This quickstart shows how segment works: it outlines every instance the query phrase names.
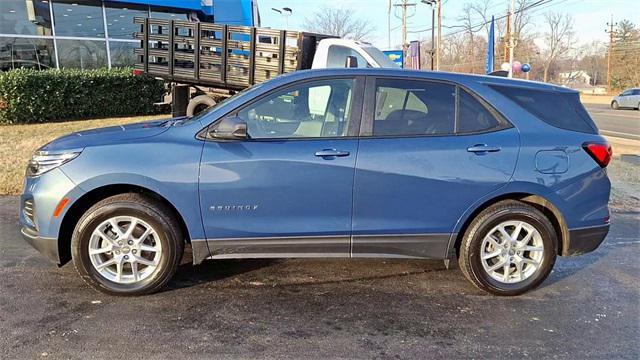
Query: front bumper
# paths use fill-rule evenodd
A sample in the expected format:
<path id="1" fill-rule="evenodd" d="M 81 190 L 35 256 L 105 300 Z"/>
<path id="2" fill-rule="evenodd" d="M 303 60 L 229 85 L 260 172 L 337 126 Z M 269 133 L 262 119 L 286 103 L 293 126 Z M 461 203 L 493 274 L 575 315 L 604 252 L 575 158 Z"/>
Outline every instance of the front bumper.
<path id="1" fill-rule="evenodd" d="M 585 254 L 593 251 L 599 247 L 606 237 L 609 231 L 609 224 L 605 225 L 569 230 L 569 239 L 563 245 L 562 256 L 571 256 Z"/>
<path id="2" fill-rule="evenodd" d="M 57 239 L 51 238 L 42 237 L 34 230 L 25 226 L 21 228 L 21 234 L 24 240 L 50 260 L 57 264 L 61 263 L 60 262 Z"/>

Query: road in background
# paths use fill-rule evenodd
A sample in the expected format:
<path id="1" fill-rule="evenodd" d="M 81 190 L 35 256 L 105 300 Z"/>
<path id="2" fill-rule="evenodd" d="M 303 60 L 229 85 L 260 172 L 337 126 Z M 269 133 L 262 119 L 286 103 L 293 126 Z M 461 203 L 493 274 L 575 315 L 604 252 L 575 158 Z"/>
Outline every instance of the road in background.
<path id="1" fill-rule="evenodd" d="M 636 110 L 612 110 L 608 104 L 584 104 L 590 114 L 596 123 L 602 134 L 606 135 L 631 139 L 640 140 L 640 111 Z"/>

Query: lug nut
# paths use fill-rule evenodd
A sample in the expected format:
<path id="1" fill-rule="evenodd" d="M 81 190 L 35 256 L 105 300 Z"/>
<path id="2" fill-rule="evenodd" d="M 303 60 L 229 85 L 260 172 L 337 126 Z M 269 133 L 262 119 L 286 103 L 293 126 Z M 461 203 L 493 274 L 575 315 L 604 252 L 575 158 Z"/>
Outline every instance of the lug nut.
<path id="1" fill-rule="evenodd" d="M 126 260 L 128 260 L 129 259 L 128 255 L 125 255 L 124 258 Z"/>
<path id="2" fill-rule="evenodd" d="M 116 250 L 115 253 L 117 255 L 121 254 L 120 253 L 120 251 Z"/>
<path id="3" fill-rule="evenodd" d="M 133 254 L 136 254 L 137 252 L 136 248 L 135 250 L 134 248 L 132 251 Z"/>
<path id="4" fill-rule="evenodd" d="M 123 241 L 119 241 L 118 243 L 119 245 L 123 245 Z"/>
<path id="5" fill-rule="evenodd" d="M 127 245 L 133 245 L 133 241 L 131 240 L 130 239 L 127 243 L 129 244 Z"/>

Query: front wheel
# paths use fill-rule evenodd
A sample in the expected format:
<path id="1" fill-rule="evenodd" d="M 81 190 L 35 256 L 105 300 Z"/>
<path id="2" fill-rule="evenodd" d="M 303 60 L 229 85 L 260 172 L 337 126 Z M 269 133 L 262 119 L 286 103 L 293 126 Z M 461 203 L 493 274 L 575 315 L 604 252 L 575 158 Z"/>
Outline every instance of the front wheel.
<path id="1" fill-rule="evenodd" d="M 72 256 L 76 269 L 85 282 L 101 292 L 116 295 L 140 295 L 158 291 L 169 281 L 175 272 L 182 256 L 184 244 L 180 229 L 172 213 L 164 204 L 139 194 L 130 193 L 112 196 L 97 203 L 88 210 L 77 223 L 72 238 Z"/>
<path id="2" fill-rule="evenodd" d="M 619 103 L 616 101 L 612 101 L 611 106 L 612 109 L 614 110 L 618 110 L 619 108 Z"/>
<path id="3" fill-rule="evenodd" d="M 545 215 L 537 209 L 525 203 L 517 201 L 503 201 L 489 207 L 480 213 L 472 222 L 465 233 L 460 248 L 460 267 L 465 276 L 477 287 L 492 294 L 508 296 L 518 295 L 536 287 L 546 279 L 554 265 L 557 254 L 557 237 L 553 226 Z"/>

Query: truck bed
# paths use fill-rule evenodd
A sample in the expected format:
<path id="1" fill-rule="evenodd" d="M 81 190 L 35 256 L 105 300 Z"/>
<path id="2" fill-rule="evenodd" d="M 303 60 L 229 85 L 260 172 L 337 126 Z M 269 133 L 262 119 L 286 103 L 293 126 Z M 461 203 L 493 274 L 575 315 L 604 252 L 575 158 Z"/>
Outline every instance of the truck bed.
<path id="1" fill-rule="evenodd" d="M 310 67 L 317 42 L 330 36 L 310 33 L 243 26 L 234 26 L 219 24 L 148 18 L 135 18 L 134 22 L 140 25 L 140 32 L 136 33 L 136 39 L 141 41 L 142 47 L 136 50 L 138 61 L 135 68 L 152 76 L 174 82 L 239 90 L 272 78 L 280 74 Z"/>

